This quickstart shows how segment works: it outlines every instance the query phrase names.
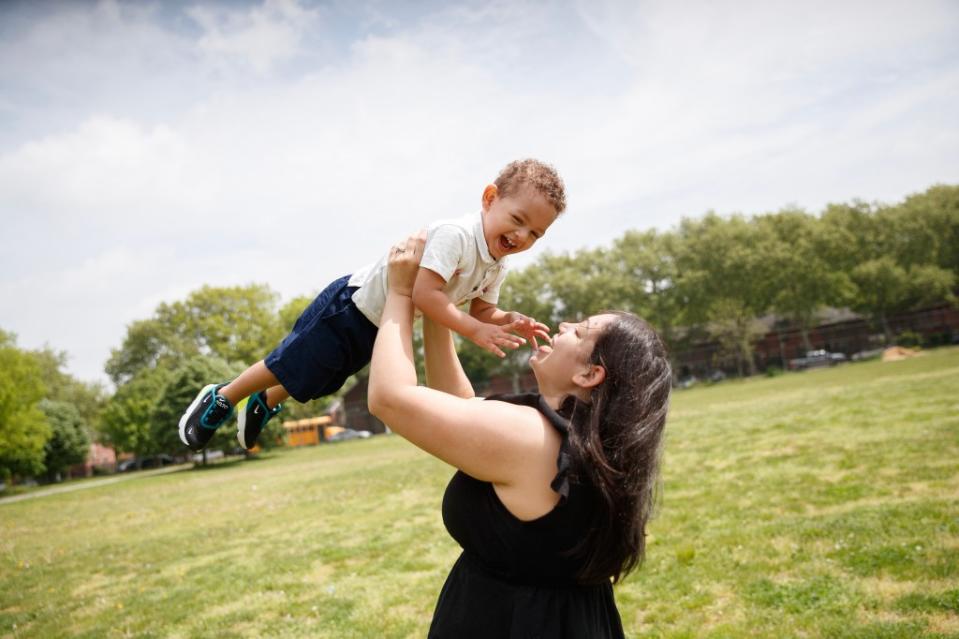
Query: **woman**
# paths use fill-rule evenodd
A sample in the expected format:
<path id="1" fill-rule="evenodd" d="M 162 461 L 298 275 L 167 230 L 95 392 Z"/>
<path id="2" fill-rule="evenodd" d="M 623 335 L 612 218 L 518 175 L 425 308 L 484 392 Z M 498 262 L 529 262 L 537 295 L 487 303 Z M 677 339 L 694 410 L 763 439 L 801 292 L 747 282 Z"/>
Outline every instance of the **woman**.
<path id="1" fill-rule="evenodd" d="M 550 344 L 536 348 L 530 362 L 540 393 L 477 401 L 456 355 L 450 330 L 424 321 L 427 379 L 431 389 L 417 386 L 412 347 L 413 307 L 410 296 L 423 245 L 422 235 L 394 247 L 390 255 L 389 291 L 374 349 L 369 384 L 369 410 L 412 443 L 459 469 L 448 485 L 443 504 L 444 524 L 463 549 L 440 594 L 429 635 L 436 638 L 624 637 L 611 586 L 642 562 L 671 384 L 671 372 L 661 340 L 645 322 L 627 313 L 603 313 L 576 324 L 562 324 Z"/>

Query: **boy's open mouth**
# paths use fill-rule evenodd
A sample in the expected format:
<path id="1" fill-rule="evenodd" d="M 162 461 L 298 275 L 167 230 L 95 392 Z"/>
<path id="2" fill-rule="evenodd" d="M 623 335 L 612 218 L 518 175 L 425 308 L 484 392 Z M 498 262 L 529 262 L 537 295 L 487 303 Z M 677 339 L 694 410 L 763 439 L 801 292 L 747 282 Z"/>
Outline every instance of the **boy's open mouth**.
<path id="1" fill-rule="evenodd" d="M 516 245 L 508 239 L 505 235 L 501 235 L 499 239 L 500 248 L 505 252 L 508 252 L 515 249 Z"/>

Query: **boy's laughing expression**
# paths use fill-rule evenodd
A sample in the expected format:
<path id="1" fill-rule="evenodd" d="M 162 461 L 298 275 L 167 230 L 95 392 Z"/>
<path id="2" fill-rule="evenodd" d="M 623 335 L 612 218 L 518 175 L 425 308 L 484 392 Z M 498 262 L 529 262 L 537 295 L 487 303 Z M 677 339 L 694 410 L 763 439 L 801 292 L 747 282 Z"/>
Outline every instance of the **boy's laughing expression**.
<path id="1" fill-rule="evenodd" d="M 505 197 L 498 194 L 495 186 L 489 185 L 483 193 L 483 224 L 484 236 L 491 256 L 498 260 L 505 256 L 527 250 L 542 236 L 557 217 L 555 209 L 540 193 L 524 185 L 512 193 Z"/>

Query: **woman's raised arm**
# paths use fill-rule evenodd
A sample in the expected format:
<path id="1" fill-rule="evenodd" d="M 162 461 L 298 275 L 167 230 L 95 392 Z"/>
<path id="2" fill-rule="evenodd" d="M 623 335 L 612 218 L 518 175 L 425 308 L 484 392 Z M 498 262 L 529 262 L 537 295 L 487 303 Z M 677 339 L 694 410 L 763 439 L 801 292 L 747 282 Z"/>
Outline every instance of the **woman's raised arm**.
<path id="1" fill-rule="evenodd" d="M 402 245 L 394 247 L 390 254 L 389 289 L 374 348 L 369 381 L 368 403 L 370 411 L 411 443 L 478 479 L 506 486 L 529 482 L 530 472 L 546 472 L 530 460 L 543 460 L 544 469 L 552 463 L 555 474 L 555 434 L 545 418 L 534 408 L 500 402 L 472 401 L 417 385 L 412 346 L 412 326 L 413 304 L 410 296 L 418 262 L 422 254 L 423 238 L 412 238 Z"/>
<path id="2" fill-rule="evenodd" d="M 475 392 L 463 369 L 455 349 L 455 345 L 452 333 L 449 329 L 433 321 L 429 317 L 423 316 L 423 329 L 426 377 L 428 387 L 467 399 L 475 397 Z"/>

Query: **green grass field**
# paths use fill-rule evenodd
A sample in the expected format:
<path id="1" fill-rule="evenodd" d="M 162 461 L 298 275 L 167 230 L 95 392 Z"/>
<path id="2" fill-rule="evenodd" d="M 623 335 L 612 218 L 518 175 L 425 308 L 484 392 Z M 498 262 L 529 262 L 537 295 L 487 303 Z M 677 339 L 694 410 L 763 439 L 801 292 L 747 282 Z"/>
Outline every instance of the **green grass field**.
<path id="1" fill-rule="evenodd" d="M 615 590 L 628 637 L 959 637 L 959 349 L 952 348 L 893 363 L 870 362 L 777 377 L 727 383 L 675 393 L 668 430 L 662 499 L 645 565 Z M 393 435 L 368 440 L 273 453 L 256 460 L 148 477 L 7 504 L 0 502 L 0 637 L 424 637 L 441 584 L 459 549 L 443 530 L 439 504 L 451 470 Z"/>

